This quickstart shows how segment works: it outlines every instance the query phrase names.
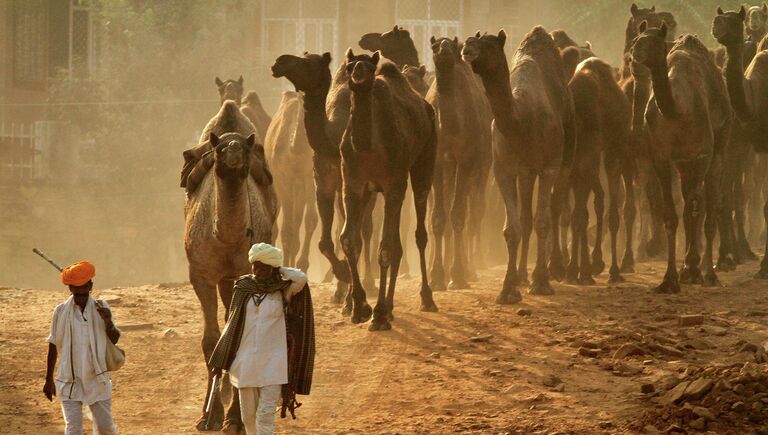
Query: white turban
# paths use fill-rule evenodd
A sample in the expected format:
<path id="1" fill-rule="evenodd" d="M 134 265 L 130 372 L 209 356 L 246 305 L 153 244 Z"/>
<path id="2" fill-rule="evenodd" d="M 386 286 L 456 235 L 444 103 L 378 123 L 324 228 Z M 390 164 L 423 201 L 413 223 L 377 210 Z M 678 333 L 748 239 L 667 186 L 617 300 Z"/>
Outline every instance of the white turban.
<path id="1" fill-rule="evenodd" d="M 266 243 L 257 243 L 252 246 L 248 254 L 249 262 L 252 263 L 258 262 L 269 265 L 273 267 L 281 267 L 283 264 L 283 254 L 282 250 Z"/>

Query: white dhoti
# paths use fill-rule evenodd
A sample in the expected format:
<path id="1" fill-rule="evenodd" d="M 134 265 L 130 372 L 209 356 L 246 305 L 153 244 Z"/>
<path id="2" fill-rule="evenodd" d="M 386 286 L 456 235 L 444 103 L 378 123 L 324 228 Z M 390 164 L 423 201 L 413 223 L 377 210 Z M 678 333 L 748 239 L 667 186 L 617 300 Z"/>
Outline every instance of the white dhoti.
<path id="1" fill-rule="evenodd" d="M 262 387 L 240 388 L 239 393 L 242 421 L 245 427 L 247 435 L 273 435 L 275 430 L 275 413 L 281 393 L 282 385 L 269 385 Z"/>
<path id="2" fill-rule="evenodd" d="M 87 405 L 89 410 L 88 417 L 92 422 L 93 430 L 93 435 L 114 435 L 118 433 L 112 417 L 111 410 L 111 399 L 100 401 Z M 83 424 L 83 402 L 79 401 L 63 400 L 61 403 L 65 424 L 65 435 L 83 435 L 84 431 Z"/>

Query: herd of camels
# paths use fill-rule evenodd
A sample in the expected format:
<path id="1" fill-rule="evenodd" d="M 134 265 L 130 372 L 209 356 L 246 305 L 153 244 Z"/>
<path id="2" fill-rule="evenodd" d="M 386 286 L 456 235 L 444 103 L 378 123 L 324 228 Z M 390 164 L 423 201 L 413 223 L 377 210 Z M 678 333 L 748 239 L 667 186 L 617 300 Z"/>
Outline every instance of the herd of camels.
<path id="1" fill-rule="evenodd" d="M 715 14 L 711 32 L 721 47 L 709 49 L 694 35 L 675 36 L 677 23 L 671 13 L 631 5 L 622 64 L 617 70 L 560 30 L 550 33 L 538 25 L 528 32 L 509 61 L 505 54 L 506 32 L 477 34 L 466 39 L 432 37 L 433 65 L 422 65 L 409 32 L 396 26 L 388 32 L 364 34 L 359 43 L 365 55 L 348 49 L 334 74 L 330 71 L 331 54 L 281 55 L 270 69 L 274 77 L 290 80 L 296 92 L 284 92 L 278 111 L 271 120 L 254 92 L 244 93 L 243 80 L 215 80 L 221 97 L 221 108 L 204 129 L 199 146 L 184 152 L 185 238 L 190 280 L 202 306 L 204 321 L 202 348 L 207 361 L 220 335 L 216 300 L 229 307 L 235 278 L 250 271 L 246 254 L 252 242 L 277 240 L 277 216 L 281 211 L 280 242 L 288 265 L 307 269 L 312 235 L 320 222 L 319 248 L 339 284 L 334 298 L 355 324 L 371 320 L 370 331 L 391 329 L 395 289 L 404 252 L 400 226 L 408 227 L 413 210 L 421 278 L 421 311 L 437 311 L 432 289 L 465 288 L 475 277 L 482 255 L 484 214 L 494 201 L 485 197 L 501 194 L 506 216 L 503 232 L 508 254 L 506 274 L 496 301 L 501 304 L 519 303 L 523 286 L 533 295 L 552 295 L 551 279 L 579 284 L 594 284 L 593 276 L 603 271 L 604 186 L 608 189 L 609 283 L 619 282 L 634 269 L 636 244 L 652 256 L 667 255 L 667 271 L 655 292 L 679 293 L 681 283 L 718 286 L 717 270 L 731 270 L 746 259 L 756 259 L 747 242 L 747 210 L 760 200 L 768 150 L 768 6 L 763 5 Z M 237 433 L 240 417 L 236 393 L 227 411 L 217 401 L 212 411 L 218 428 Z M 682 268 L 677 271 L 677 205 L 682 201 L 685 248 Z M 378 293 L 374 308 L 368 305 L 366 292 L 374 287 L 371 247 L 378 243 Z M 536 230 L 536 262 L 529 283 L 527 265 L 530 235 Z M 593 194 L 597 240 L 591 240 L 588 203 Z M 755 277 L 768 280 L 768 254 Z M 433 241 L 430 272 L 427 263 L 428 233 Z M 377 192 L 383 196 L 383 213 L 376 213 Z M 713 252 L 716 235 L 720 239 L 716 264 Z M 340 234 L 335 231 L 334 219 L 344 222 Z M 618 231 L 624 221 L 623 253 Z M 357 267 L 361 256 L 365 273 Z"/>

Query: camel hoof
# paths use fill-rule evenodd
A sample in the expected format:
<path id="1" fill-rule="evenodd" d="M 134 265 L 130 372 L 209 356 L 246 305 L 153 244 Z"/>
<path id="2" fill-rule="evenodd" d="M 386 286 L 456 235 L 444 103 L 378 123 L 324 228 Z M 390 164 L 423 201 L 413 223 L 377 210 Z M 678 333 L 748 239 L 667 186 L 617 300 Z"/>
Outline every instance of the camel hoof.
<path id="1" fill-rule="evenodd" d="M 355 306 L 352 310 L 352 323 L 357 324 L 367 322 L 372 316 L 373 310 L 367 302 L 363 302 L 359 304 L 355 304 Z"/>
<path id="2" fill-rule="evenodd" d="M 623 278 L 618 272 L 616 273 L 611 273 L 608 280 L 608 284 L 617 284 L 626 282 L 625 278 Z"/>
<path id="3" fill-rule="evenodd" d="M 425 312 L 439 312 L 439 310 L 434 301 L 430 300 L 429 301 L 423 302 L 422 303 L 420 307 L 420 311 Z"/>
<path id="4" fill-rule="evenodd" d="M 296 267 L 306 273 L 307 272 L 309 267 L 309 263 L 308 259 L 300 259 L 297 263 Z"/>
<path id="5" fill-rule="evenodd" d="M 691 268 L 687 267 L 683 267 L 679 274 L 679 283 L 686 284 L 703 284 L 703 277 L 700 269 L 695 267 Z"/>
<path id="6" fill-rule="evenodd" d="M 447 290 L 445 282 L 444 274 L 441 272 L 432 271 L 431 276 L 431 280 L 430 287 L 435 291 L 443 291 Z"/>
<path id="7" fill-rule="evenodd" d="M 230 421 L 226 421 L 223 426 L 221 430 L 222 433 L 230 435 L 239 435 L 241 431 L 242 424 L 237 422 Z M 242 429 L 244 430 L 244 426 Z"/>
<path id="8" fill-rule="evenodd" d="M 717 263 L 716 270 L 720 272 L 728 272 L 736 270 L 736 263 L 734 259 L 729 256 L 719 258 Z"/>
<path id="9" fill-rule="evenodd" d="M 465 289 L 469 289 L 471 288 L 468 282 L 465 281 L 461 279 L 454 279 L 449 283 L 448 288 L 448 289 L 453 290 Z"/>
<path id="10" fill-rule="evenodd" d="M 663 244 L 661 240 L 657 237 L 653 237 L 650 241 L 648 241 L 644 248 L 646 255 L 651 259 L 656 257 L 662 254 L 663 248 Z"/>
<path id="11" fill-rule="evenodd" d="M 345 304 L 342 308 L 340 312 L 342 316 L 347 317 L 349 317 L 352 313 L 352 306 L 349 304 Z"/>
<path id="12" fill-rule="evenodd" d="M 558 260 L 551 260 L 548 266 L 548 270 L 551 277 L 555 280 L 559 282 L 565 278 L 566 272 L 565 268 L 561 260 L 557 259 Z"/>
<path id="13" fill-rule="evenodd" d="M 518 278 L 518 285 L 524 286 L 528 286 L 531 284 L 527 276 L 522 276 Z"/>
<path id="14" fill-rule="evenodd" d="M 590 276 L 592 275 L 584 275 L 583 277 L 579 277 L 578 282 L 579 285 L 583 285 L 592 286 L 596 284 L 595 280 Z"/>
<path id="15" fill-rule="evenodd" d="M 579 283 L 579 273 L 577 268 L 575 268 L 569 267 L 566 273 L 565 280 L 566 284 L 578 285 Z"/>
<path id="16" fill-rule="evenodd" d="M 529 290 L 528 294 L 532 295 L 547 296 L 556 294 L 554 290 L 551 286 L 548 281 L 546 281 L 539 283 L 534 283 Z"/>
<path id="17" fill-rule="evenodd" d="M 478 282 L 479 280 L 479 278 L 477 272 L 473 270 L 470 270 L 466 272 L 468 282 Z"/>
<path id="18" fill-rule="evenodd" d="M 702 286 L 705 287 L 722 287 L 722 285 L 719 280 L 714 270 L 711 270 L 705 275 L 704 280 Z"/>
<path id="19" fill-rule="evenodd" d="M 752 252 L 749 246 L 745 244 L 745 246 L 742 246 L 741 251 L 741 257 L 746 260 L 753 261 L 755 261 L 759 259 L 757 255 Z"/>
<path id="20" fill-rule="evenodd" d="M 336 289 L 330 300 L 331 303 L 337 305 L 341 304 L 345 301 L 348 290 L 348 284 L 342 281 L 338 281 L 337 284 Z"/>
<path id="21" fill-rule="evenodd" d="M 764 280 L 768 280 L 768 271 L 766 268 L 762 267 L 761 268 L 754 276 L 754 279 Z"/>
<path id="22" fill-rule="evenodd" d="M 368 328 L 369 331 L 387 331 L 392 329 L 390 321 L 385 318 L 383 319 L 376 317 L 375 316 Z"/>
<path id="23" fill-rule="evenodd" d="M 665 279 L 659 286 L 655 287 L 653 291 L 660 294 L 669 294 L 680 293 L 680 288 L 678 280 L 669 279 Z"/>
<path id="24" fill-rule="evenodd" d="M 635 263 L 634 258 L 632 254 L 625 254 L 622 260 L 620 271 L 622 273 L 635 273 Z"/>
<path id="25" fill-rule="evenodd" d="M 605 264 L 602 259 L 603 258 L 594 258 L 594 255 L 593 258 L 591 266 L 591 271 L 592 275 L 597 275 L 601 274 L 604 270 L 605 268 Z"/>
<path id="26" fill-rule="evenodd" d="M 502 290 L 502 292 L 498 295 L 496 299 L 496 303 L 502 305 L 509 305 L 521 302 L 522 300 L 522 296 L 516 288 L 511 288 L 513 289 L 508 289 Z"/>
<path id="27" fill-rule="evenodd" d="M 203 414 L 196 423 L 196 430 L 201 431 L 219 431 L 222 429 L 223 421 L 219 419 L 215 419 L 211 423 L 210 427 L 207 426 L 207 414 Z"/>

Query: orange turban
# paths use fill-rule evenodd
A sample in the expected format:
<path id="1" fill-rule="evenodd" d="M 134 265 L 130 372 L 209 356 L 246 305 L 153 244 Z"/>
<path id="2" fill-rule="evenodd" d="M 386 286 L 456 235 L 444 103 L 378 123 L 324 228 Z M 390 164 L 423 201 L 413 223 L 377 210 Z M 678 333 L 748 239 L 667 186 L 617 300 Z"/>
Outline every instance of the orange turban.
<path id="1" fill-rule="evenodd" d="M 89 282 L 95 275 L 95 266 L 87 260 L 84 260 L 67 267 L 61 272 L 61 280 L 64 285 L 73 286 L 81 286 Z"/>

